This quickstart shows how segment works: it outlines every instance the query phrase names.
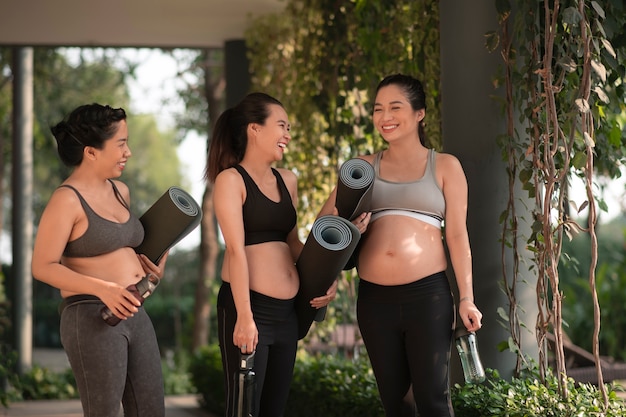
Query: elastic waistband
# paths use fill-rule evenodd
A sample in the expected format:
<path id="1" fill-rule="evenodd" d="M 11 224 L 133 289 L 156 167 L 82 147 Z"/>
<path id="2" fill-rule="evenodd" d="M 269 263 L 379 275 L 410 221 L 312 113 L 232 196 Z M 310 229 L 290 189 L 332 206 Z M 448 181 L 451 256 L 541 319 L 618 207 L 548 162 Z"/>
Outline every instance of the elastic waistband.
<path id="1" fill-rule="evenodd" d="M 63 299 L 58 308 L 59 315 L 64 309 L 72 305 L 81 304 L 90 304 L 103 303 L 97 296 L 85 294 L 79 294 L 70 296 Z"/>
<path id="2" fill-rule="evenodd" d="M 423 297 L 430 297 L 434 295 L 445 293 L 450 293 L 450 286 L 445 272 L 442 271 L 406 284 L 387 286 L 373 283 L 361 278 L 359 281 L 358 295 L 360 299 L 372 302 L 405 302 L 418 300 Z"/>
<path id="3" fill-rule="evenodd" d="M 281 317 L 287 316 L 293 312 L 295 308 L 295 297 L 290 299 L 279 299 L 251 290 L 250 291 L 250 299 L 251 307 L 255 319 L 259 319 Z M 231 288 L 230 283 L 223 281 L 218 296 L 226 305 L 229 305 L 234 308 L 234 301 Z"/>

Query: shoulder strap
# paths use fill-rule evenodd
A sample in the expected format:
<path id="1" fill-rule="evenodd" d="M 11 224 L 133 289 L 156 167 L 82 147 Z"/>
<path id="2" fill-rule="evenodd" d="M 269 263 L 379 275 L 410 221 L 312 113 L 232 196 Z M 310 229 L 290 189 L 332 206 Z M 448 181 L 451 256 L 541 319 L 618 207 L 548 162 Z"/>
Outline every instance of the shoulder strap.
<path id="1" fill-rule="evenodd" d="M 435 177 L 436 179 L 436 173 L 435 168 L 436 170 L 436 158 L 437 152 L 433 149 L 429 149 L 428 162 L 429 166 L 429 170 L 434 179 Z"/>
<path id="2" fill-rule="evenodd" d="M 378 177 L 380 173 L 379 170 L 380 160 L 382 159 L 382 155 L 383 151 L 381 151 L 377 153 L 374 160 L 374 167 L 375 173 Z"/>
<path id="3" fill-rule="evenodd" d="M 59 188 L 64 187 L 73 190 L 79 199 L 80 202 L 82 206 L 86 213 L 89 212 L 93 212 L 92 208 L 89 205 L 80 193 L 76 188 L 68 184 L 63 184 L 58 187 Z"/>
<path id="4" fill-rule="evenodd" d="M 107 180 L 110 182 L 114 191 L 114 193 L 118 201 L 128 210 L 130 210 L 130 208 L 128 204 L 124 199 L 117 187 L 111 179 Z"/>
<path id="5" fill-rule="evenodd" d="M 282 176 L 278 170 L 271 168 L 273 173 L 275 176 L 277 180 L 281 194 L 284 194 L 289 197 L 289 198 L 291 202 L 291 196 Z"/>

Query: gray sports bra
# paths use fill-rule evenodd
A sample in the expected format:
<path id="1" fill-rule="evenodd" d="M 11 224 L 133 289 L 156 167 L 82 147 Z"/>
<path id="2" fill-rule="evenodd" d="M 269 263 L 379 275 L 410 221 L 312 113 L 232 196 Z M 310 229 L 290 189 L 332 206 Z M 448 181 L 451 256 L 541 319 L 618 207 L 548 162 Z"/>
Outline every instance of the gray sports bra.
<path id="1" fill-rule="evenodd" d="M 445 201 L 443 193 L 436 180 L 435 174 L 436 152 L 430 148 L 426 167 L 423 177 L 415 181 L 407 182 L 391 182 L 380 177 L 380 161 L 382 157 L 382 151 L 377 154 L 374 161 L 375 176 L 371 201 L 371 210 L 372 214 L 371 222 L 385 215 L 403 215 L 412 217 L 440 228 L 445 215 Z"/>
<path id="2" fill-rule="evenodd" d="M 61 187 L 66 187 L 72 189 L 78 197 L 85 212 L 88 222 L 88 226 L 84 234 L 74 240 L 67 243 L 63 255 L 67 257 L 91 257 L 109 253 L 123 247 L 135 247 L 142 243 L 144 236 L 144 230 L 143 226 L 137 217 L 131 213 L 128 205 L 113 182 L 109 180 L 113 188 L 117 200 L 130 212 L 130 219 L 124 223 L 119 223 L 105 219 L 95 213 L 82 196 L 75 188 L 69 185 L 61 185 Z"/>

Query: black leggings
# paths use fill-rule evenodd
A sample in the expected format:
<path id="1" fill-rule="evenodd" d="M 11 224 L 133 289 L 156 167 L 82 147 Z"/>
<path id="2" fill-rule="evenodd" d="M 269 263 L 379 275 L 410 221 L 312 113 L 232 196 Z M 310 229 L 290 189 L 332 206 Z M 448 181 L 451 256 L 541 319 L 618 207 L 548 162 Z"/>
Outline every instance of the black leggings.
<path id="1" fill-rule="evenodd" d="M 295 299 L 285 300 L 277 299 L 252 291 L 250 293 L 253 316 L 259 333 L 259 339 L 255 355 L 253 369 L 256 375 L 255 417 L 278 417 L 283 416 L 288 396 L 294 368 L 298 337 L 298 327 L 295 309 Z M 226 417 L 232 417 L 234 412 L 233 395 L 235 384 L 234 377 L 239 368 L 240 349 L 233 342 L 233 335 L 237 314 L 229 283 L 223 282 L 218 295 L 218 322 L 219 338 L 225 381 L 226 405 Z"/>
<path id="2" fill-rule="evenodd" d="M 374 372 L 386 416 L 395 417 L 406 415 L 407 406 L 404 400 L 411 386 L 417 409 L 422 417 L 454 417 L 449 394 L 449 362 L 455 314 L 454 306 L 449 284 L 444 271 L 408 284 L 395 286 L 382 286 L 360 279 L 357 306 L 358 323 Z"/>

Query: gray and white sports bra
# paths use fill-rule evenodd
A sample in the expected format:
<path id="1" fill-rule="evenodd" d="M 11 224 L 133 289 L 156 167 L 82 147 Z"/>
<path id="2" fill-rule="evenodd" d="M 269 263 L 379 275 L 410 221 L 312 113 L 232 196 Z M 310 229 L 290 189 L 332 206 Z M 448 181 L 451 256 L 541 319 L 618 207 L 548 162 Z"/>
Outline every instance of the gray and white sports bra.
<path id="1" fill-rule="evenodd" d="M 436 154 L 435 150 L 429 149 L 426 168 L 423 177 L 415 181 L 407 182 L 393 182 L 380 178 L 380 161 L 382 157 L 382 151 L 377 154 L 374 161 L 375 176 L 371 201 L 372 222 L 385 215 L 405 215 L 419 220 L 440 228 L 445 217 L 445 199 L 443 193 L 436 180 L 435 174 Z"/>

